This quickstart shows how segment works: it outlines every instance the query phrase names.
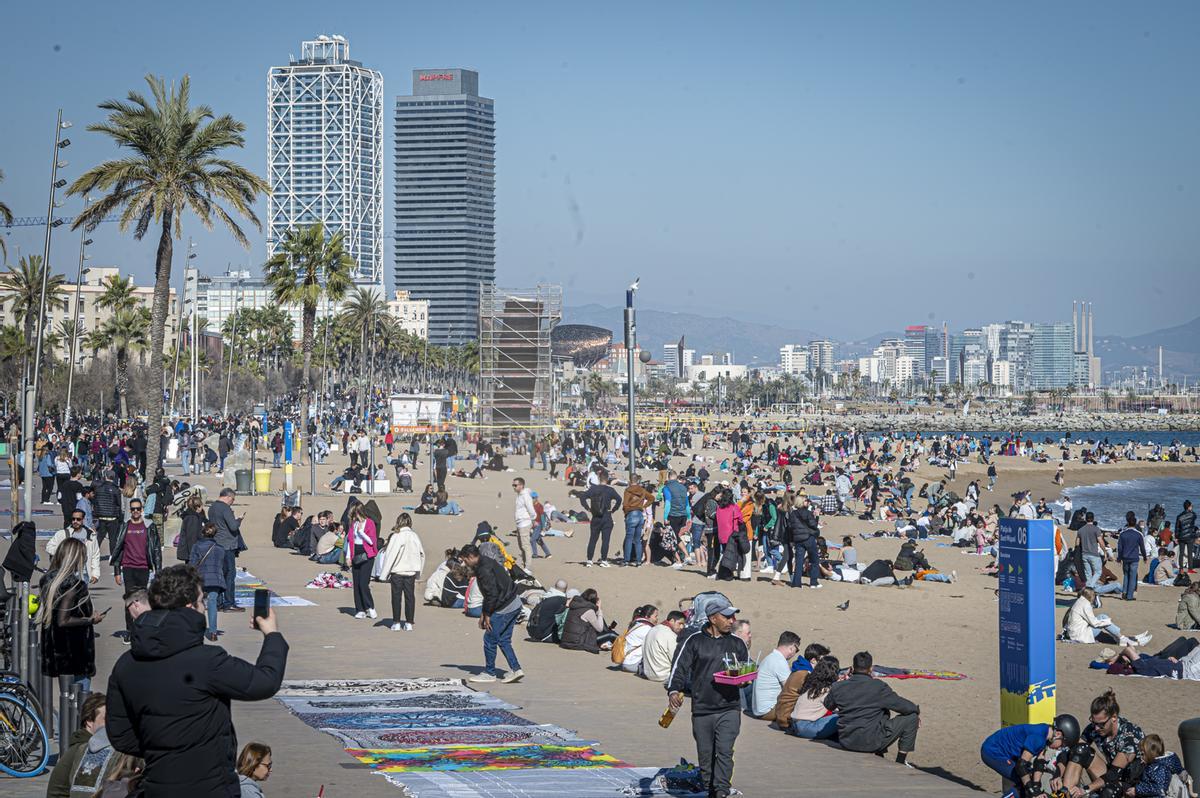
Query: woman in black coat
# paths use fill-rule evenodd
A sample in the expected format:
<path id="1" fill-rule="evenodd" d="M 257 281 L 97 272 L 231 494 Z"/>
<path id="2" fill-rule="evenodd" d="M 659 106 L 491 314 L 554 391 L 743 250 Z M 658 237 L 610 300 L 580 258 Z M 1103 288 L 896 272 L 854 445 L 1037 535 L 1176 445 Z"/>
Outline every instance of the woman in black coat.
<path id="1" fill-rule="evenodd" d="M 201 537 L 202 530 L 207 520 L 202 496 L 197 492 L 190 495 L 185 506 L 181 513 L 181 527 L 177 547 L 177 558 L 185 563 L 189 561 L 191 549 Z"/>
<path id="2" fill-rule="evenodd" d="M 88 589 L 88 581 L 83 576 L 88 551 L 82 541 L 67 537 L 56 551 L 49 570 L 41 581 L 41 600 L 36 621 L 42 629 L 41 666 L 43 675 L 59 677 L 61 691 L 68 691 L 72 683 L 81 682 L 85 693 L 89 692 L 91 677 L 96 674 L 93 626 L 103 621 L 104 613 L 94 612 Z"/>

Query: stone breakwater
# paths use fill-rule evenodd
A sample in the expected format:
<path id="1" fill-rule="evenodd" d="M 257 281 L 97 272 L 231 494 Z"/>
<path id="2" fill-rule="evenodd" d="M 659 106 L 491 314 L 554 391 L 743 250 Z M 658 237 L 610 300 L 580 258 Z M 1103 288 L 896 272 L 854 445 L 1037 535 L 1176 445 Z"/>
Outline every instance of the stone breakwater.
<path id="1" fill-rule="evenodd" d="M 1173 415 L 1075 412 L 1062 414 L 1038 414 L 1030 415 L 982 412 L 960 413 L 926 413 L 847 411 L 843 412 L 809 413 L 788 417 L 811 424 L 867 430 L 891 430 L 899 432 L 938 431 L 992 431 L 1037 432 L 1046 430 L 1148 432 L 1200 431 L 1200 414 Z"/>

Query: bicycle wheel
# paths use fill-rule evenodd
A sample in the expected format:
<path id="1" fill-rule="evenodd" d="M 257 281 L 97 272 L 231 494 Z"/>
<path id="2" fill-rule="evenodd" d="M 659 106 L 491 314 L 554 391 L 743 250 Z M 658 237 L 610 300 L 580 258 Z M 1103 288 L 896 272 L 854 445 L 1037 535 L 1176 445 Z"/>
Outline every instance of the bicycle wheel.
<path id="1" fill-rule="evenodd" d="M 22 701 L 8 694 L 0 694 L 0 771 L 18 777 L 30 777 L 38 775 L 45 770 L 49 756 L 49 740 L 43 724 L 35 713 Z"/>
<path id="2" fill-rule="evenodd" d="M 0 693 L 10 694 L 22 701 L 41 719 L 44 714 L 40 701 L 34 693 L 32 687 L 27 683 L 21 680 L 20 676 L 14 672 L 7 671 L 0 673 Z"/>

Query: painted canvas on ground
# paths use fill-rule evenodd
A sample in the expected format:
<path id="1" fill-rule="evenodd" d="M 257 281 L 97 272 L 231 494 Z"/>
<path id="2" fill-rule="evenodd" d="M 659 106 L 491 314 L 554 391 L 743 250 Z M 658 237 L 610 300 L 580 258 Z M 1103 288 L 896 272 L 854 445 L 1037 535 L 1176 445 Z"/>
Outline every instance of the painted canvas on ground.
<path id="1" fill-rule="evenodd" d="M 667 794 L 657 782 L 658 768 L 593 768 L 572 770 L 534 769 L 506 771 L 383 773 L 388 781 L 420 798 L 616 798 L 620 796 L 661 796 Z"/>
<path id="2" fill-rule="evenodd" d="M 384 772 L 461 771 L 490 771 L 536 768 L 572 769 L 602 767 L 622 767 L 624 763 L 587 745 L 515 745 L 499 746 L 454 745 L 447 746 L 384 750 L 347 749 L 347 753 L 376 770 Z"/>
<path id="3" fill-rule="evenodd" d="M 545 724 L 530 726 L 498 726 L 442 729 L 400 729 L 356 730 L 325 728 L 320 730 L 338 737 L 346 748 L 365 749 L 390 749 L 433 746 L 473 744 L 478 745 L 531 744 L 549 745 L 560 744 L 589 744 L 593 742 L 580 740 L 574 732 L 559 726 Z"/>
<path id="4" fill-rule="evenodd" d="M 313 728 L 363 729 L 372 730 L 395 728 L 431 729 L 503 725 L 534 725 L 529 721 L 505 710 L 483 708 L 470 711 L 444 711 L 440 710 L 396 712 L 330 713 L 297 713 L 297 717 Z"/>
<path id="5" fill-rule="evenodd" d="M 465 689 L 462 679 L 445 677 L 372 680 L 305 680 L 283 681 L 278 696 L 372 695 L 421 691 L 447 690 L 460 691 Z"/>
<path id="6" fill-rule="evenodd" d="M 502 709 L 516 708 L 487 693 L 475 692 L 426 691 L 392 695 L 338 696 L 315 697 L 311 696 L 279 696 L 280 702 L 296 713 L 351 713 L 432 710 L 461 710 L 483 707 Z"/>

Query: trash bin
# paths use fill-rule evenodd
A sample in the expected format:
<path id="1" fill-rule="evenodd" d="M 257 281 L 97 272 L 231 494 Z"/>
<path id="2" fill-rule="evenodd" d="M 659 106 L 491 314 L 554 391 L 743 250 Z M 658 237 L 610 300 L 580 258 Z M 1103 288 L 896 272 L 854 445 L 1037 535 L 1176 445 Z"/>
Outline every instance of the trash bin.
<path id="1" fill-rule="evenodd" d="M 238 493 L 244 495 L 250 495 L 252 486 L 251 483 L 251 471 L 248 469 L 236 469 L 235 476 L 236 483 L 235 488 Z"/>
<path id="2" fill-rule="evenodd" d="M 258 493 L 269 493 L 272 470 L 268 468 L 260 468 L 255 470 L 255 491 Z"/>
<path id="3" fill-rule="evenodd" d="M 1184 761 L 1184 766 L 1189 774 L 1200 774 L 1200 717 L 1182 721 L 1179 725 L 1178 731 L 1181 747 L 1181 754 Z"/>

